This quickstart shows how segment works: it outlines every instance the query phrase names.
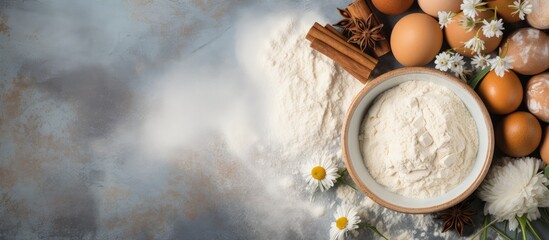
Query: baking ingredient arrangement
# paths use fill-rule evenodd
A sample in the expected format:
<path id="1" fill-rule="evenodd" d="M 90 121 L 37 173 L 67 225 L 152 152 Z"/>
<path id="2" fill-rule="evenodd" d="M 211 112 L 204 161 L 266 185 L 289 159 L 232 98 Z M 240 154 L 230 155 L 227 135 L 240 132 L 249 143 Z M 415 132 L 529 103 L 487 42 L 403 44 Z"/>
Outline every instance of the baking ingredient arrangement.
<path id="1" fill-rule="evenodd" d="M 390 190 L 404 196 L 414 198 L 426 198 L 440 195 L 447 192 L 460 182 L 468 174 L 477 155 L 478 143 L 478 136 L 475 123 L 471 115 L 461 100 L 449 89 L 431 82 L 425 82 L 412 80 L 399 85 L 381 94 L 370 108 L 364 119 L 360 137 L 363 157 L 367 168 L 375 180 Z"/>
<path id="2" fill-rule="evenodd" d="M 547 179 L 549 159 L 549 76 L 546 71 L 549 67 L 549 4 L 541 0 L 451 0 L 447 1 L 417 0 L 421 12 L 408 12 L 416 1 L 376 0 L 357 0 L 338 10 L 342 20 L 332 26 L 315 23 L 306 37 L 311 43 L 310 47 L 328 57 L 362 83 L 368 85 L 375 68 L 384 64 L 389 49 L 397 61 L 405 67 L 420 66 L 431 66 L 461 79 L 474 89 L 491 115 L 495 138 L 496 149 L 489 172 L 477 191 L 463 202 L 434 215 L 443 221 L 441 232 L 454 230 L 460 235 L 464 236 L 464 228 L 482 225 L 472 236 L 485 239 L 490 232 L 508 240 L 514 230 L 515 237 L 541 239 L 530 221 L 539 220 L 549 228 L 549 183 Z M 415 79 L 386 91 L 378 96 L 364 117 L 360 138 L 361 152 L 366 167 L 376 182 L 388 189 L 406 197 L 425 198 L 439 195 L 450 190 L 468 174 L 477 154 L 478 144 L 477 129 L 470 112 L 452 91 L 436 84 Z M 323 192 L 353 184 L 346 181 L 347 171 L 332 160 L 316 159 L 302 171 L 312 191 Z M 337 210 L 330 232 L 330 239 L 343 239 L 350 236 L 356 237 L 361 226 L 385 238 L 379 224 L 370 225 L 357 207 L 342 203 Z M 472 199 L 479 199 L 484 205 L 484 222 L 473 223 L 471 214 L 482 209 L 473 209 Z M 388 35 L 386 22 L 379 21 L 381 15 L 401 15 Z M 502 229 L 494 223 L 506 223 Z"/>

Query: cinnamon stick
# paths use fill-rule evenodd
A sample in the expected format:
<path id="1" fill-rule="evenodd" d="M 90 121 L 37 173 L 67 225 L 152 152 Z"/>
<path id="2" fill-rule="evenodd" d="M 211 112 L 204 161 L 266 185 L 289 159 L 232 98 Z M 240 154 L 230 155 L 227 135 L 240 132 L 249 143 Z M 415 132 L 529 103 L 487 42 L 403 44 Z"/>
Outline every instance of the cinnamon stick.
<path id="1" fill-rule="evenodd" d="M 355 61 L 319 39 L 313 39 L 311 42 L 311 48 L 316 50 L 330 58 L 336 62 L 345 70 L 364 84 L 366 84 L 371 70 L 365 68 L 361 65 Z M 362 72 L 358 70 L 363 69 Z"/>
<path id="2" fill-rule="evenodd" d="M 347 38 L 340 32 L 330 24 L 327 24 L 323 27 L 333 33 L 342 39 L 345 39 L 343 40 L 347 41 Z"/>
<path id="3" fill-rule="evenodd" d="M 307 35 L 307 39 L 311 41 L 314 39 L 318 39 L 322 41 L 343 54 L 349 57 L 371 71 L 374 69 L 377 63 L 377 60 L 361 51 L 332 32 L 323 27 L 319 24 L 315 23 Z"/>
<path id="4" fill-rule="evenodd" d="M 367 0 L 356 0 L 347 7 L 347 8 L 351 15 L 355 17 L 360 19 L 365 20 L 372 14 L 373 19 L 372 20 L 374 25 L 377 26 L 382 23 L 373 12 L 366 1 Z M 383 34 L 385 38 L 384 40 L 378 41 L 376 47 L 372 49 L 374 53 L 378 58 L 386 54 L 391 51 L 389 43 L 386 34 Z"/>

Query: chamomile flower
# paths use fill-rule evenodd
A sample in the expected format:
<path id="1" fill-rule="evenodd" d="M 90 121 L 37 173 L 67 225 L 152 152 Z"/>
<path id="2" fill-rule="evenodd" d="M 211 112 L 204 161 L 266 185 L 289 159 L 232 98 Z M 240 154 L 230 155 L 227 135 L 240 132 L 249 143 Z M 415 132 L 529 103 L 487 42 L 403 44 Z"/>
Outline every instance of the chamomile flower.
<path id="1" fill-rule="evenodd" d="M 514 59 L 510 56 L 509 56 L 502 58 L 499 56 L 495 56 L 497 57 L 488 60 L 489 64 L 490 64 L 491 70 L 495 70 L 496 75 L 500 77 L 504 77 L 505 72 L 512 68 L 511 62 L 512 64 L 513 60 Z"/>
<path id="2" fill-rule="evenodd" d="M 458 53 L 453 53 L 450 58 L 449 61 L 449 69 L 452 71 L 456 72 L 460 72 L 462 71 L 465 64 L 465 61 L 463 60 L 463 56 Z"/>
<path id="3" fill-rule="evenodd" d="M 548 180 L 539 172 L 540 168 L 543 164 L 541 160 L 529 157 L 516 159 L 505 157 L 498 162 L 502 163 L 491 168 L 485 180 L 479 188 L 478 194 L 479 198 L 486 202 L 484 209 L 484 214 L 492 214 L 497 221 L 509 220 L 509 230 L 515 230 L 519 223 L 516 218 L 525 217 L 529 220 L 534 220 L 540 217 L 539 207 L 549 207 L 549 197 Z"/>
<path id="4" fill-rule="evenodd" d="M 485 49 L 485 42 L 477 36 L 475 36 L 466 42 L 465 43 L 465 47 L 471 50 L 475 53 L 479 53 L 481 51 Z"/>
<path id="5" fill-rule="evenodd" d="M 478 8 L 486 4 L 486 2 L 482 2 L 482 0 L 464 0 L 462 4 L 460 5 L 460 9 L 463 11 L 464 15 L 473 19 L 475 19 L 478 14 Z"/>
<path id="6" fill-rule="evenodd" d="M 453 21 L 453 18 L 456 14 L 452 12 L 448 12 L 440 11 L 438 13 L 438 19 L 440 26 L 441 30 L 442 29 L 447 26 L 447 25 Z"/>
<path id="7" fill-rule="evenodd" d="M 517 0 L 519 1 L 514 1 L 512 5 L 508 5 L 509 8 L 514 9 L 516 10 L 511 13 L 514 17 L 518 12 L 520 20 L 524 20 L 526 15 L 531 13 L 533 8 L 532 4 L 527 0 Z"/>
<path id="8" fill-rule="evenodd" d="M 453 72 L 456 77 L 460 77 L 462 80 L 466 80 L 466 75 L 471 72 L 470 71 L 470 70 L 465 68 L 465 61 L 463 60 L 463 56 L 458 53 L 452 53 L 454 54 L 450 57 L 449 64 L 449 69 Z"/>
<path id="9" fill-rule="evenodd" d="M 502 19 L 498 19 L 500 20 L 492 20 L 489 22 L 485 20 L 483 20 L 483 25 L 482 27 L 483 35 L 489 38 L 493 37 L 494 36 L 499 37 L 503 35 L 502 29 L 503 31 L 504 29 Z"/>
<path id="10" fill-rule="evenodd" d="M 335 220 L 332 224 L 330 230 L 330 240 L 343 240 L 349 231 L 352 231 L 358 229 L 358 225 L 361 221 L 358 215 L 358 210 L 356 207 L 346 206 L 340 206 L 336 209 L 336 213 L 334 214 Z"/>
<path id="11" fill-rule="evenodd" d="M 460 26 L 465 29 L 467 29 L 467 32 L 469 32 L 473 30 L 476 25 L 476 20 L 470 17 L 463 15 L 462 14 L 460 21 Z"/>
<path id="12" fill-rule="evenodd" d="M 316 191 L 319 187 L 321 191 L 325 191 L 333 187 L 336 181 L 340 176 L 338 173 L 338 169 L 334 162 L 328 159 L 318 160 L 309 162 L 306 166 L 303 174 L 309 186 L 313 188 L 311 190 Z"/>
<path id="13" fill-rule="evenodd" d="M 488 66 L 489 66 L 489 61 L 488 63 L 489 57 L 489 55 L 476 54 L 472 59 L 471 64 L 475 66 L 477 69 L 481 70 Z"/>
<path id="14" fill-rule="evenodd" d="M 447 71 L 450 67 L 450 62 L 451 54 L 449 54 L 446 52 L 442 52 L 437 55 L 436 54 L 435 63 L 435 68 L 440 70 L 443 71 Z"/>

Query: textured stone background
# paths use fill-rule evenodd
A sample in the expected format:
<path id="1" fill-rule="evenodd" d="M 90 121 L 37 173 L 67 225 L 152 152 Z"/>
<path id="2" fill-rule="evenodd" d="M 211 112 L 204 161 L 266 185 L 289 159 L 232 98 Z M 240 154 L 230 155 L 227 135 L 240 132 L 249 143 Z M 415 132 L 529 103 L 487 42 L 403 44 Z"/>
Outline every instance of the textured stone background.
<path id="1" fill-rule="evenodd" d="M 234 59 L 239 21 L 253 21 L 253 17 L 287 11 L 317 11 L 337 19 L 335 8 L 345 6 L 347 1 L 164 0 L 84 1 L 62 0 L 49 1 L 1 0 L 0 9 L 0 239 L 319 239 L 326 239 L 333 209 L 327 209 L 323 217 L 315 217 L 334 196 L 310 204 L 307 194 L 274 180 L 279 179 L 292 181 L 293 170 L 273 167 L 264 159 L 277 158 L 264 152 L 261 160 L 239 155 L 243 151 L 254 151 L 254 140 L 263 136 L 238 135 L 247 131 L 234 124 L 241 115 L 252 116 L 261 106 L 245 104 L 259 98 Z M 234 135 L 251 141 L 242 145 L 234 145 Z M 382 72 L 398 65 L 384 65 L 378 71 Z M 262 124 L 251 122 L 248 127 Z"/>

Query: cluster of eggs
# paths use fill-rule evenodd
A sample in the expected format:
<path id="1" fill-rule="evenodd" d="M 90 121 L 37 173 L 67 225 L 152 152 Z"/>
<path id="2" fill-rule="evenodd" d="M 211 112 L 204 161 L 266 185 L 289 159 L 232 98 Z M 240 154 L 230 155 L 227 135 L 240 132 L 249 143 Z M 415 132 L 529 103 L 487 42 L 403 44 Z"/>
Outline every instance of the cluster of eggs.
<path id="1" fill-rule="evenodd" d="M 477 91 L 490 113 L 504 116 L 495 127 L 496 144 L 499 149 L 507 155 L 515 157 L 521 157 L 529 155 L 539 147 L 541 157 L 545 162 L 549 164 L 549 124 L 549 83 L 549 72 L 542 73 L 532 76 L 524 86 L 518 76 L 512 70 L 507 72 L 501 77 L 497 76 L 493 71 L 488 73 L 481 82 L 478 87 Z M 516 111 L 524 101 L 528 111 Z M 547 125 L 543 131 L 542 127 L 542 123 Z"/>
<path id="2" fill-rule="evenodd" d="M 497 76 L 494 71 L 488 72 L 476 90 L 491 114 L 502 116 L 502 120 L 495 124 L 496 145 L 505 154 L 514 157 L 523 157 L 531 154 L 539 147 L 541 158 L 549 165 L 549 72 L 545 72 L 549 67 L 549 36 L 541 30 L 549 29 L 549 5 L 543 0 L 529 0 L 533 7 L 531 13 L 526 16 L 526 20 L 531 27 L 521 28 L 510 34 L 502 44 L 503 36 L 487 38 L 482 34 L 477 35 L 485 42 L 485 48 L 480 53 L 487 54 L 492 52 L 501 46 L 506 46 L 504 55 L 513 57 L 512 70 L 505 72 L 503 77 Z M 478 24 L 471 30 L 462 27 L 459 20 L 464 15 L 459 8 L 463 0 L 417 0 L 419 6 L 424 13 L 411 13 L 401 18 L 396 24 L 391 33 L 390 42 L 393 54 L 399 63 L 405 66 L 421 66 L 430 63 L 439 52 L 445 39 L 449 46 L 462 55 L 472 57 L 473 53 L 464 47 L 464 43 L 474 36 L 483 24 Z M 381 12 L 388 15 L 401 14 L 413 5 L 414 0 L 372 0 L 372 4 Z M 518 14 L 513 14 L 515 10 L 510 8 L 514 0 L 492 0 L 487 2 L 487 6 L 492 9 L 497 8 L 497 15 L 507 23 L 512 23 L 520 21 Z M 442 31 L 437 19 L 439 11 L 452 12 L 457 14 L 453 17 L 458 20 L 450 22 Z M 495 15 L 492 10 L 478 11 L 477 19 L 490 21 Z M 516 73 L 529 77 L 528 81 L 523 84 Z M 526 108 L 518 110 L 523 102 Z"/>
<path id="3" fill-rule="evenodd" d="M 417 0 L 419 6 L 424 13 L 412 13 L 401 18 L 394 27 L 391 33 L 390 42 L 393 54 L 399 63 L 405 66 L 420 66 L 425 65 L 432 61 L 441 49 L 444 38 L 449 46 L 462 55 L 471 57 L 475 54 L 470 50 L 466 48 L 464 43 L 476 35 L 482 24 L 476 24 L 473 29 L 468 29 L 462 26 L 460 20 L 463 16 L 460 7 L 462 0 Z M 526 16 L 529 24 L 538 29 L 549 29 L 549 4 L 542 4 L 542 0 L 531 0 L 533 7 L 532 13 Z M 414 0 L 372 0 L 372 4 L 381 12 L 388 15 L 401 14 L 413 5 Z M 513 0 L 493 0 L 487 2 L 488 7 L 493 8 L 497 7 L 497 13 L 505 22 L 510 23 L 520 21 L 518 14 L 513 14 L 514 10 L 508 6 L 513 4 Z M 479 53 L 486 54 L 492 52 L 501 46 L 503 36 L 487 38 L 482 34 L 477 34 L 485 43 L 485 48 Z M 439 11 L 452 12 L 456 13 L 453 19 L 444 29 L 440 28 L 437 19 Z M 529 62 L 539 65 L 538 68 L 548 69 L 549 61 L 541 61 L 544 56 L 529 55 Z M 491 20 L 494 16 L 494 12 L 490 10 L 478 12 L 477 20 Z M 520 52 L 524 48 L 509 46 L 509 52 Z M 537 44 L 538 49 L 543 47 L 542 40 L 530 44 Z M 512 67 L 521 68 L 519 60 Z M 528 68 L 529 64 L 525 63 L 524 67 Z M 529 50 L 533 53 L 537 51 Z"/>

